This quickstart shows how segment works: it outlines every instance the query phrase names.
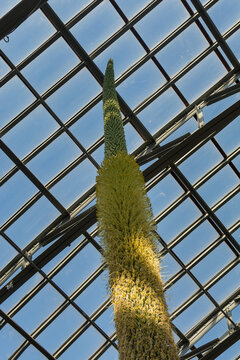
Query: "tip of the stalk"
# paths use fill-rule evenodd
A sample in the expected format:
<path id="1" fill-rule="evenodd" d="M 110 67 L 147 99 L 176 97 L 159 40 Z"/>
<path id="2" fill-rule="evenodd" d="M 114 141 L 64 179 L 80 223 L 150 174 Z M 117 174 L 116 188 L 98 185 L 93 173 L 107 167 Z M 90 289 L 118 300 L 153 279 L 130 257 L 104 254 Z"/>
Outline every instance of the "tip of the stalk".
<path id="1" fill-rule="evenodd" d="M 108 62 L 108 65 L 111 65 L 109 64 L 113 65 L 113 59 L 111 57 Z"/>

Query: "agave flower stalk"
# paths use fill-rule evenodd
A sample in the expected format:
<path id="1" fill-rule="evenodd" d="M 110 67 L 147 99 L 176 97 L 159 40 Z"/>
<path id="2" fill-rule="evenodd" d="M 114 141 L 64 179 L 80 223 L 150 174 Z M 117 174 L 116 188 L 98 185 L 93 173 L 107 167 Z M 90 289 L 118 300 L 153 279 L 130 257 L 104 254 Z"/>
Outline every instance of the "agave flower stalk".
<path id="1" fill-rule="evenodd" d="M 126 144 L 120 110 L 114 85 L 114 78 L 113 61 L 109 60 L 104 78 L 103 95 L 105 146 L 105 157 L 97 177 L 97 213 L 102 244 L 104 251 L 104 257 L 109 269 L 109 283 L 114 311 L 114 319 L 116 328 L 119 350 L 119 360 L 178 360 L 178 356 L 171 329 L 159 267 L 159 260 L 157 255 L 152 212 L 150 203 L 146 193 L 144 179 L 139 167 L 133 157 L 127 154 Z"/>

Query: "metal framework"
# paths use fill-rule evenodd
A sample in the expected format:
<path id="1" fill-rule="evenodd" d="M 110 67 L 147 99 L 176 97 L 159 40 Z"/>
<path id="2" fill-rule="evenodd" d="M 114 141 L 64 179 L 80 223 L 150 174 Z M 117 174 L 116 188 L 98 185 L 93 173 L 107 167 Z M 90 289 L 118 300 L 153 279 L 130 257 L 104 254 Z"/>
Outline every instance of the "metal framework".
<path id="1" fill-rule="evenodd" d="M 57 276 L 90 247 L 101 254 L 102 250 L 98 240 L 95 201 L 95 186 L 90 186 L 67 207 L 53 193 L 54 186 L 73 172 L 86 160 L 97 170 L 100 164 L 95 155 L 104 143 L 104 136 L 100 132 L 97 140 L 86 149 L 72 131 L 71 127 L 81 121 L 101 100 L 101 92 L 96 94 L 90 101 L 65 122 L 54 111 L 47 100 L 83 69 L 87 69 L 101 87 L 103 83 L 103 73 L 97 65 L 98 57 L 113 44 L 117 45 L 125 34 L 131 34 L 144 51 L 144 55 L 126 69 L 116 80 L 117 88 L 150 61 L 165 80 L 164 84 L 159 87 L 134 108 L 118 93 L 119 103 L 124 117 L 123 122 L 125 126 L 131 125 L 143 143 L 132 152 L 143 171 L 148 192 L 155 191 L 167 178 L 171 178 L 181 191 L 165 208 L 155 214 L 155 220 L 160 230 L 156 233 L 162 258 L 169 256 L 179 267 L 164 284 L 166 292 L 170 291 L 186 277 L 192 281 L 197 289 L 170 312 L 173 330 L 176 336 L 181 359 L 215 359 L 237 343 L 240 337 L 240 325 L 232 314 L 239 305 L 240 294 L 239 283 L 233 293 L 226 293 L 220 303 L 212 293 L 212 289 L 239 267 L 240 244 L 236 235 L 240 227 L 239 217 L 229 225 L 217 214 L 240 194 L 240 172 L 236 162 L 240 153 L 239 145 L 228 153 L 218 140 L 218 135 L 240 119 L 239 81 L 240 63 L 227 41 L 240 30 L 240 20 L 222 34 L 211 18 L 211 10 L 224 0 L 210 0 L 203 5 L 199 0 L 178 0 L 188 16 L 151 49 L 138 27 L 141 22 L 166 0 L 145 1 L 146 5 L 131 18 L 122 10 L 121 1 L 111 0 L 92 0 L 65 24 L 54 8 L 54 1 L 35 1 L 23 0 L 0 19 L 0 38 L 11 42 L 11 34 L 18 31 L 33 14 L 43 15 L 55 29 L 54 33 L 16 65 L 4 49 L 0 50 L 0 59 L 9 69 L 0 80 L 0 87 L 4 90 L 11 80 L 17 78 L 36 99 L 0 128 L 0 151 L 12 162 L 12 166 L 1 174 L 0 183 L 3 195 L 6 186 L 21 172 L 36 187 L 36 192 L 5 220 L 0 223 L 0 245 L 4 243 L 15 250 L 15 255 L 3 266 L 0 259 L 0 336 L 6 336 L 7 324 L 23 337 L 23 341 L 15 346 L 8 358 L 28 360 L 27 353 L 31 345 L 46 359 L 60 359 L 92 328 L 102 337 L 102 343 L 87 356 L 80 359 L 108 359 L 108 351 L 117 351 L 116 333 L 105 330 L 100 321 L 111 308 L 111 300 L 108 296 L 91 314 L 84 310 L 78 302 L 79 297 L 99 280 L 106 270 L 105 264 L 96 264 L 95 270 L 90 272 L 83 281 L 79 281 L 73 292 L 64 291 L 64 286 L 58 285 Z M 69 71 L 41 95 L 24 75 L 24 69 L 42 54 L 61 37 L 80 61 Z M 49 113 L 59 127 L 24 157 L 19 158 L 4 138 L 40 105 Z M 123 22 L 122 26 L 89 54 L 73 34 L 72 28 L 86 19 L 104 3 L 109 5 Z M 158 59 L 158 54 L 194 24 L 209 45 L 177 73 L 171 77 Z M 29 168 L 30 162 L 57 140 L 64 133 L 79 150 L 79 155 L 45 184 Z M 57 212 L 58 216 L 24 247 L 9 235 L 9 231 L 44 197 Z M 226 71 L 196 99 L 190 102 L 181 89 L 180 81 L 198 65 L 207 59 L 209 55 L 214 55 Z M 15 320 L 35 299 L 48 284 L 63 299 L 50 314 L 39 322 L 32 331 L 28 331 Z M 149 108 L 154 101 L 161 98 L 170 88 L 183 105 L 182 110 L 161 126 L 153 133 L 141 120 L 141 112 Z M 42 343 L 41 337 L 70 307 L 83 318 L 82 323 L 65 335 L 62 328 L 62 343 L 53 351 Z M 215 163 L 195 181 L 191 181 L 181 168 L 182 164 L 192 158 L 208 144 L 218 153 L 222 160 Z M 183 260 L 177 251 L 178 247 L 203 224 L 208 224 L 218 235 L 188 261 Z M 168 241 L 161 232 L 161 224 L 172 216 L 186 201 L 190 201 L 200 214 Z M 239 179 L 237 183 L 212 205 L 200 194 L 201 187 L 209 183 L 225 168 L 230 169 L 232 176 Z M 194 272 L 221 244 L 225 246 L 232 255 L 231 259 L 204 283 Z M 186 332 L 177 321 L 203 297 L 212 305 L 211 309 Z M 221 104 L 235 95 L 233 101 L 216 113 L 206 122 L 205 113 L 212 104 Z M 226 322 L 226 332 L 212 338 L 207 336 L 221 320 Z M 192 118 L 196 122 L 195 130 L 177 134 Z M 41 279 L 25 291 L 24 286 L 38 275 Z M 4 306 L 22 290 L 22 296 L 18 296 L 11 307 Z"/>

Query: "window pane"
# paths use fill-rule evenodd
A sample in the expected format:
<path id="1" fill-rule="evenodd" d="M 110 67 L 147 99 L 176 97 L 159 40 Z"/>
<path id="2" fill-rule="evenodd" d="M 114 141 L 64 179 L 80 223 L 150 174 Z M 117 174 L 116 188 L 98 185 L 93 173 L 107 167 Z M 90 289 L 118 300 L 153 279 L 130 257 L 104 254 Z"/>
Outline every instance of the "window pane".
<path id="1" fill-rule="evenodd" d="M 135 27 L 136 29 L 150 48 L 154 46 L 158 43 L 172 31 L 188 17 L 188 13 L 182 4 L 182 3 L 176 0 L 172 0 L 171 2 L 164 0 L 142 19 L 139 21 Z"/>
<path id="2" fill-rule="evenodd" d="M 89 53 L 90 53 L 109 37 L 125 23 L 123 21 L 109 1 L 103 1 L 72 28 L 71 31 L 82 47 Z M 111 21 L 106 21 L 106 19 L 111 19 Z"/>
<path id="3" fill-rule="evenodd" d="M 43 93 L 76 65 L 80 62 L 79 58 L 75 54 L 70 48 L 64 40 L 61 38 L 56 41 L 21 71 L 26 78 L 34 87 L 39 93 Z"/>
<path id="4" fill-rule="evenodd" d="M 47 19 L 44 15 L 41 10 L 38 10 L 30 16 L 18 27 L 9 35 L 10 42 L 6 43 L 1 41 L 1 48 L 10 59 L 13 63 L 17 64 L 20 62 L 38 47 L 42 43 L 55 32 L 55 29 L 51 23 Z M 29 36 L 29 34 L 37 34 L 37 36 Z"/>

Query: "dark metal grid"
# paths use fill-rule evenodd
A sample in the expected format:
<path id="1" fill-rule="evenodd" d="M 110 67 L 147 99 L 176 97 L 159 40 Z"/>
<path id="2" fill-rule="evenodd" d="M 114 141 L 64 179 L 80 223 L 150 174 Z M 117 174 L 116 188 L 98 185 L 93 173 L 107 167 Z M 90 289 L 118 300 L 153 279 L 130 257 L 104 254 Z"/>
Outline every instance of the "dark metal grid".
<path id="1" fill-rule="evenodd" d="M 225 270 L 224 272 L 220 274 L 220 277 L 224 276 L 226 272 Z M 232 268 L 231 267 L 233 267 L 234 264 L 230 264 L 230 267 L 229 266 L 228 271 Z M 35 334 L 34 335 L 36 334 L 37 336 L 38 332 L 35 332 L 31 335 Z M 60 266 L 62 267 L 64 263 L 63 261 Z M 194 300 L 196 300 L 196 296 L 193 296 Z M 190 303 L 188 300 L 188 307 Z M 51 317 L 52 318 L 54 318 L 52 314 Z M 17 351 L 16 355 L 18 353 Z M 42 329 L 42 326 L 41 327 Z"/>
<path id="2" fill-rule="evenodd" d="M 196 150 L 214 136 L 219 131 L 236 117 L 239 113 L 239 101 L 230 108 L 221 114 L 209 123 L 189 137 L 172 149 L 143 172 L 145 179 L 147 182 L 163 170 L 170 164 L 176 161 L 190 151 L 196 151 Z M 95 208 L 89 210 L 84 218 L 81 214 L 75 219 L 71 220 L 65 224 L 67 230 L 69 226 L 72 227 L 65 233 L 71 235 L 73 232 L 78 230 L 79 226 L 84 230 L 85 224 L 89 222 L 91 223 L 96 222 Z M 41 239 L 40 235 L 36 240 L 27 246 L 24 251 L 29 251 L 32 247 L 33 243 L 39 242 L 44 243 L 49 237 Z M 13 262 L 11 262 L 3 269 L 2 273 L 4 273 L 20 260 L 20 256 L 16 256 Z M 170 209 L 166 211 L 155 220 L 159 221 L 169 213 L 173 209 L 171 206 Z M 175 207 L 181 203 L 186 195 L 182 195 L 175 203 L 174 207 Z M 210 173 L 206 178 L 206 180 L 215 173 L 216 170 Z M 239 152 L 234 152 L 229 159 L 232 159 Z M 149 190 L 152 186 L 151 184 L 150 187 L 146 186 Z M 56 236 L 60 235 L 57 231 Z"/>
<path id="3" fill-rule="evenodd" d="M 92 325 L 98 332 L 116 348 L 118 347 L 116 345 L 109 337 L 95 322 L 96 319 L 92 320 L 73 300 L 51 279 L 46 275 L 44 271 L 40 270 L 42 269 L 36 265 L 34 261 L 33 261 L 16 245 L 14 241 L 13 241 L 2 231 L 0 231 L 0 233 L 5 240 L 17 251 L 19 252 L 34 270 L 40 274 L 62 297 L 69 302 L 69 304 L 73 306 L 86 320 L 86 324 Z M 7 320 L 6 316 L 4 320 Z"/>

